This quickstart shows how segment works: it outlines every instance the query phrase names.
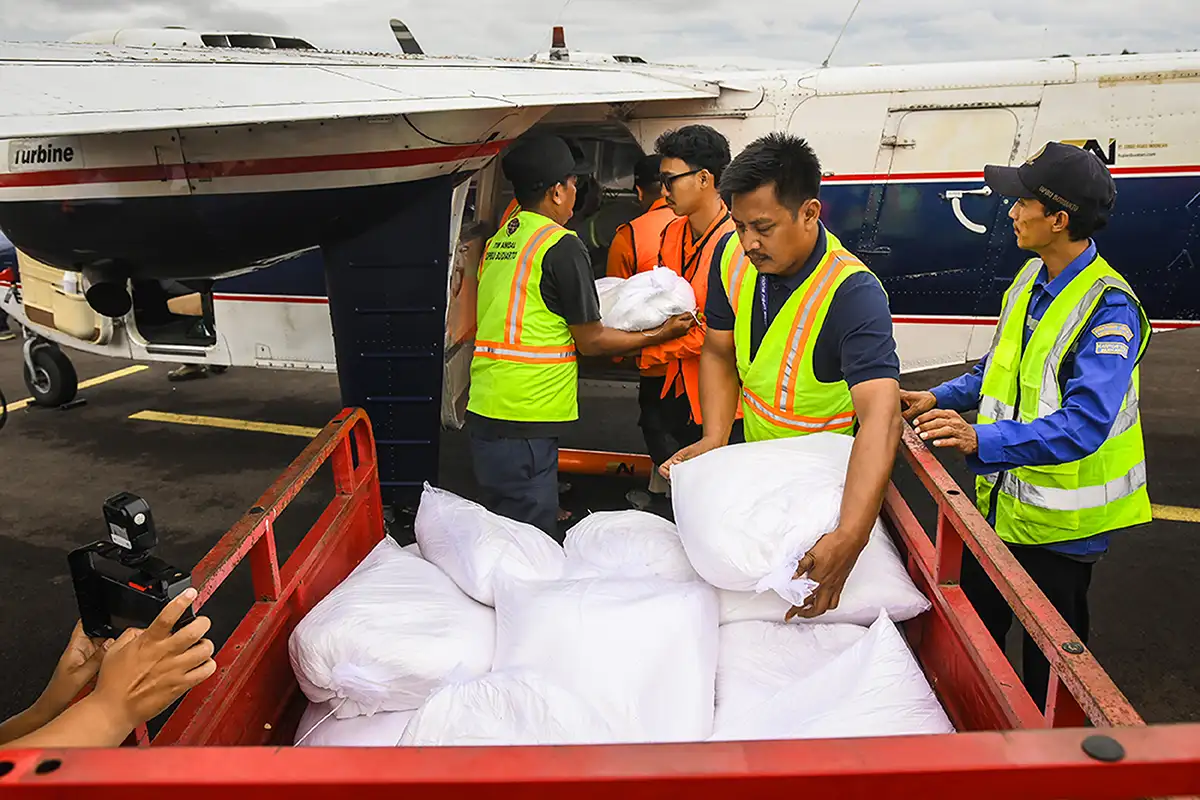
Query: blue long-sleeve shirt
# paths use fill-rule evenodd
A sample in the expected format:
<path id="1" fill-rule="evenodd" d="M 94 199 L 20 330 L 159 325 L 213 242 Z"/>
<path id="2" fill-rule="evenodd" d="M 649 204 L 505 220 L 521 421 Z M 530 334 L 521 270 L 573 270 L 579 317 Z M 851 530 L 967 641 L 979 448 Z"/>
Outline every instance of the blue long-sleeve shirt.
<path id="1" fill-rule="evenodd" d="M 967 465 L 978 474 L 1001 472 L 1021 466 L 1036 466 L 1076 461 L 1094 452 L 1104 442 L 1119 412 L 1135 366 L 1141 339 L 1140 314 L 1128 296 L 1121 291 L 1107 290 L 1073 348 L 1065 356 L 1058 375 L 1063 396 L 1060 410 L 1029 423 L 1008 420 L 974 426 L 978 441 L 978 452 L 967 457 Z M 1023 347 L 1054 298 L 1097 256 L 1094 242 L 1089 242 L 1088 248 L 1051 281 L 1044 265 L 1035 281 L 1023 334 Z M 987 356 L 967 374 L 932 389 L 940 408 L 963 412 L 978 408 Z M 1108 547 L 1108 534 L 1100 534 L 1089 538 L 1046 546 L 1059 552 L 1088 557 L 1103 553 Z M 988 520 L 995 525 L 995 503 Z"/>

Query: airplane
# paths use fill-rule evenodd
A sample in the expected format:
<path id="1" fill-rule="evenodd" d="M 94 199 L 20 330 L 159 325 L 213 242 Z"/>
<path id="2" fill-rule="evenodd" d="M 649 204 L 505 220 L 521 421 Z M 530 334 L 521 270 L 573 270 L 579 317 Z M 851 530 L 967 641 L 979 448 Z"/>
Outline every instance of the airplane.
<path id="1" fill-rule="evenodd" d="M 768 131 L 785 130 L 807 137 L 823 163 L 823 221 L 881 278 L 891 303 L 903 371 L 969 363 L 987 352 L 1003 291 L 1027 256 L 1017 249 L 1007 215 L 1009 203 L 982 184 L 983 164 L 1019 164 L 1049 140 L 1075 142 L 1109 165 L 1119 190 L 1116 211 L 1096 242 L 1139 293 L 1158 331 L 1200 326 L 1194 253 L 1200 230 L 1200 130 L 1195 90 L 1200 54 L 1187 52 L 858 67 L 715 68 L 599 54 L 576 59 L 557 29 L 550 50 L 523 61 L 423 54 L 407 26 L 392 26 L 403 54 L 350 53 L 309 47 L 233 47 L 231 36 L 192 37 L 198 44 L 0 43 L 0 75 L 14 91 L 0 114 L 7 164 L 0 164 L 0 227 L 18 248 L 20 280 L 0 274 L 0 304 L 26 328 L 27 376 L 51 406 L 67 396 L 44 382 L 70 367 L 62 347 L 126 358 L 338 373 L 344 401 L 367 407 L 380 436 L 385 490 L 412 494 L 435 462 L 436 443 L 417 434 L 429 422 L 461 426 L 474 329 L 474 266 L 510 195 L 495 158 L 514 140 L 533 131 L 556 131 L 581 143 L 598 163 L 591 206 L 579 209 L 571 225 L 586 235 L 600 277 L 607 231 L 632 214 L 632 163 L 663 131 L 692 123 L 710 124 L 727 136 L 734 152 Z M 155 286 L 166 278 L 196 287 L 203 299 L 203 325 L 144 324 L 164 302 Z"/>

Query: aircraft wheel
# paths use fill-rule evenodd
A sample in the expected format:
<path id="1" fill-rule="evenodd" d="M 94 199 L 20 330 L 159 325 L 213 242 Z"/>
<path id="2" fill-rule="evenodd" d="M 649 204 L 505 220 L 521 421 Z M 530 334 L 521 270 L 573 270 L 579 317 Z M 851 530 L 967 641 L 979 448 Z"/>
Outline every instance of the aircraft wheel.
<path id="1" fill-rule="evenodd" d="M 70 359 L 60 350 L 55 347 L 43 345 L 35 348 L 30 355 L 34 367 L 33 371 L 26 365 L 24 371 L 25 383 L 36 405 L 55 407 L 68 403 L 76 397 L 78 387 L 77 374 Z"/>

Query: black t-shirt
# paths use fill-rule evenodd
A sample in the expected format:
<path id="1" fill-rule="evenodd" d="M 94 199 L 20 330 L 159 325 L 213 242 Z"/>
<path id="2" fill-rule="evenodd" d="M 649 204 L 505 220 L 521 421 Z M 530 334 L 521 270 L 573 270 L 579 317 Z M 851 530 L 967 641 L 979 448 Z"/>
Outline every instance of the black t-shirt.
<path id="1" fill-rule="evenodd" d="M 568 325 L 587 324 L 601 320 L 599 300 L 589 254 L 584 244 L 577 236 L 567 234 L 547 250 L 543 258 L 540 291 L 543 300 L 550 311 L 564 318 Z M 466 415 L 468 429 L 489 438 L 556 438 L 566 422 L 524 422 L 493 419 L 468 411 Z"/>
<path id="2" fill-rule="evenodd" d="M 856 273 L 845 280 L 838 288 L 814 345 L 813 370 L 818 381 L 830 384 L 844 379 L 850 387 L 869 380 L 890 377 L 899 380 L 899 364 L 887 296 L 878 280 L 871 274 Z M 826 234 L 823 224 L 813 253 L 800 271 L 791 277 L 760 275 L 760 280 L 765 282 L 767 310 L 764 321 L 761 287 L 756 286 L 751 329 L 751 359 L 756 354 L 767 329 L 790 297 L 818 265 L 826 247 Z M 710 271 L 710 280 L 705 312 L 708 327 L 715 330 L 733 330 L 735 316 L 721 281 L 720 258 L 733 234 L 727 234 L 717 246 Z"/>

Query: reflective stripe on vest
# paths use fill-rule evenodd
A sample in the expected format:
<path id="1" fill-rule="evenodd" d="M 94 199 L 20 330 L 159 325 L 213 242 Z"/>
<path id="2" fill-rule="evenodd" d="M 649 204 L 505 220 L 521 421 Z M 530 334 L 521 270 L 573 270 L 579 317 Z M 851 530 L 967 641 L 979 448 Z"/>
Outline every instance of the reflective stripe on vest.
<path id="1" fill-rule="evenodd" d="M 856 416 L 846 381 L 820 383 L 813 374 L 812 355 L 822 325 L 838 286 L 853 273 L 870 271 L 843 247 L 834 235 L 826 230 L 826 250 L 812 275 L 793 293 L 766 332 L 753 361 L 749 359 L 751 316 L 755 311 L 757 273 L 734 234 L 721 255 L 722 282 L 735 314 L 734 336 L 738 370 L 742 383 L 742 407 L 745 413 L 745 428 L 747 441 L 824 432 L 852 434 Z"/>
<path id="2" fill-rule="evenodd" d="M 509 307 L 505 322 L 506 344 L 520 344 L 523 327 L 523 322 L 533 258 L 538 249 L 560 226 L 552 224 L 541 227 L 535 232 L 521 252 L 513 278 L 509 301 Z"/>
<path id="3" fill-rule="evenodd" d="M 576 360 L 576 352 L 574 348 L 547 347 L 543 348 L 504 343 L 477 341 L 475 345 L 475 353 L 483 357 L 517 362 L 534 364 L 568 362 Z"/>
<path id="4" fill-rule="evenodd" d="M 1019 544 L 1044 544 L 1081 538 L 1151 520 L 1139 409 L 1139 368 L 1135 366 L 1118 414 L 1100 449 L 1080 460 L 1063 464 L 1027 467 L 977 477 L 977 503 L 982 513 L 989 514 L 995 494 L 995 528 L 1002 539 Z M 1144 353 L 1150 334 L 1150 323 L 1131 288 L 1100 256 L 1055 297 L 1025 346 L 1020 346 L 1033 284 L 1043 265 L 1038 259 L 1030 260 L 1005 295 L 1002 313 L 985 368 L 978 422 L 985 425 L 1000 420 L 1017 420 L 1027 423 L 1060 410 L 1062 397 L 1058 377 L 1065 356 L 1078 339 L 1106 289 L 1125 291 L 1140 310 L 1142 334 L 1137 359 Z M 1022 381 L 1022 373 L 1038 379 L 1036 385 Z M 1003 398 L 1019 398 L 1018 409 Z"/>

